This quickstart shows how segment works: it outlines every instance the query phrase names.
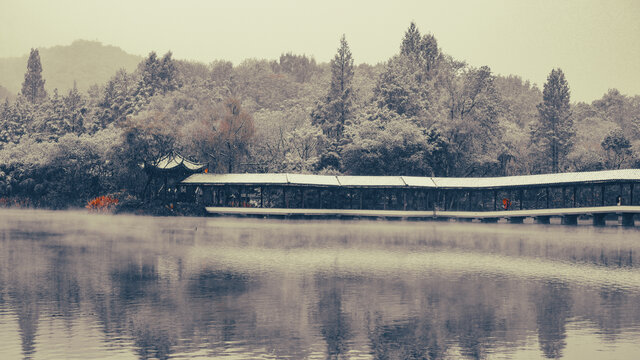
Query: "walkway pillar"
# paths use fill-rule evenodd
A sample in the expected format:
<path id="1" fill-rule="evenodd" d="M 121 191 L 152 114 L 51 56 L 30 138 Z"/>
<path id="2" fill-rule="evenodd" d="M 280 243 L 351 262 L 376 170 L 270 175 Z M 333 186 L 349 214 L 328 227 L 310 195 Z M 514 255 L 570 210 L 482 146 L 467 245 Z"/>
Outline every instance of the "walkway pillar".
<path id="1" fill-rule="evenodd" d="M 562 224 L 565 225 L 577 225 L 577 221 L 578 215 L 566 215 L 562 217 Z"/>
<path id="2" fill-rule="evenodd" d="M 509 223 L 516 224 L 522 224 L 524 220 L 524 217 L 509 217 L 508 220 Z"/>
<path id="3" fill-rule="evenodd" d="M 538 224 L 550 224 L 550 216 L 539 216 L 535 217 L 535 222 Z"/>
<path id="4" fill-rule="evenodd" d="M 635 226 L 634 217 L 635 214 L 633 213 L 623 213 L 622 216 L 622 226 L 627 227 L 633 227 Z"/>
<path id="5" fill-rule="evenodd" d="M 605 218 L 607 214 L 593 214 L 593 225 L 596 226 L 605 226 Z"/>

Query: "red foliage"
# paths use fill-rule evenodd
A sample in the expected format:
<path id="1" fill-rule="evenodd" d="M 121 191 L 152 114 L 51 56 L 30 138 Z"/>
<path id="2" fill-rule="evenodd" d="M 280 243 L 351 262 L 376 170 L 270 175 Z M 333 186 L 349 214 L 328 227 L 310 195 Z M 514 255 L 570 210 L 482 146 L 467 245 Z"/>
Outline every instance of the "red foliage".
<path id="1" fill-rule="evenodd" d="M 118 203 L 118 199 L 108 195 L 104 195 L 106 196 L 101 196 L 93 199 L 88 202 L 86 206 L 87 209 L 95 211 L 105 211 L 112 210 Z"/>

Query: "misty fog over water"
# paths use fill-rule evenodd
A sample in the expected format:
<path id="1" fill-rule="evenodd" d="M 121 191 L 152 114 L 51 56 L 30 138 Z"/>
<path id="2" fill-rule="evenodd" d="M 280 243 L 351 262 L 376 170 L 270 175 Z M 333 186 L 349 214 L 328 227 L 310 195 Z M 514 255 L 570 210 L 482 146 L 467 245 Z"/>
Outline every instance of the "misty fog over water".
<path id="1" fill-rule="evenodd" d="M 293 221 L 254 219 L 157 217 L 90 214 L 78 211 L 0 210 L 0 359 L 171 358 L 409 359 L 486 358 L 513 359 L 562 358 L 573 359 L 596 358 L 633 359 L 640 351 L 640 236 L 636 229 L 561 226 L 391 221 Z"/>

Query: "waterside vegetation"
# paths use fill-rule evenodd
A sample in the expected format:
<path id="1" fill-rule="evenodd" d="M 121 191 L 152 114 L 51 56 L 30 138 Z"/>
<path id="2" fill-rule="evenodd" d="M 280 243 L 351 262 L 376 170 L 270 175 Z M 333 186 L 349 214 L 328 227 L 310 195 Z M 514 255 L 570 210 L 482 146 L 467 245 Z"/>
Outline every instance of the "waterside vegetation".
<path id="1" fill-rule="evenodd" d="M 237 65 L 221 60 L 206 64 L 176 60 L 170 52 L 160 57 L 152 51 L 133 71 L 119 70 L 105 83 L 95 85 L 84 91 L 75 86 L 60 94 L 57 89 L 47 89 L 38 49 L 31 50 L 21 93 L 0 103 L 0 203 L 53 208 L 80 207 L 105 194 L 120 194 L 118 206 L 142 207 L 154 197 L 144 193 L 149 176 L 139 164 L 150 164 L 173 150 L 192 160 L 208 164 L 208 172 L 276 172 L 363 175 L 393 175 L 478 177 L 629 168 L 640 168 L 640 96 L 626 96 L 613 88 L 592 104 L 571 102 L 569 82 L 560 68 L 552 69 L 542 89 L 519 77 L 494 74 L 488 66 L 475 67 L 443 53 L 434 35 L 421 33 L 413 22 L 402 37 L 398 53 L 382 64 L 356 64 L 357 54 L 352 54 L 346 37 L 342 35 L 335 57 L 327 64 L 318 64 L 309 56 L 286 53 L 276 60 L 249 59 Z"/>

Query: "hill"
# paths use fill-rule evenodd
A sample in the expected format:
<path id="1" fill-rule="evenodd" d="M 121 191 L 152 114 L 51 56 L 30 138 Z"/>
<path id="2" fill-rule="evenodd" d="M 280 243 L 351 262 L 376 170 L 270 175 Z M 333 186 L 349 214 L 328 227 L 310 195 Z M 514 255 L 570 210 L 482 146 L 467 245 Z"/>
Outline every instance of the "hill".
<path id="1" fill-rule="evenodd" d="M 4 102 L 5 99 L 8 99 L 12 101 L 15 97 L 15 94 L 14 94 L 7 89 L 1 85 L 0 86 L 0 102 Z"/>
<path id="2" fill-rule="evenodd" d="M 129 54 L 118 47 L 106 45 L 96 41 L 76 40 L 70 45 L 39 49 L 43 70 L 43 76 L 46 80 L 45 87 L 50 95 L 56 87 L 60 93 L 65 92 L 72 88 L 75 80 L 80 91 L 85 91 L 94 84 L 104 84 L 119 69 L 123 68 L 130 72 L 136 68 L 142 57 Z M 26 68 L 28 53 L 21 57 L 7 58 L 0 58 L 0 85 L 15 95 L 20 92 Z"/>

